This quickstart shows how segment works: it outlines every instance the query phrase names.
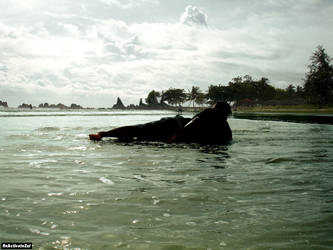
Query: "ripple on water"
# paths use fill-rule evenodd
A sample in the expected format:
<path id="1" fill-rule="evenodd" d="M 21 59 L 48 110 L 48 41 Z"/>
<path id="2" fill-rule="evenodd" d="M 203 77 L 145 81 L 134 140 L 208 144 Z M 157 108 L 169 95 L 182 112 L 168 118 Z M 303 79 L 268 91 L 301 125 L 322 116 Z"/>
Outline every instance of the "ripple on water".
<path id="1" fill-rule="evenodd" d="M 308 130 L 312 125 L 294 125 L 271 123 L 257 123 L 240 120 L 235 121 L 234 141 L 228 146 L 170 145 L 154 143 L 117 143 L 111 140 L 99 143 L 90 142 L 86 137 L 95 120 L 86 124 L 77 122 L 71 117 L 63 118 L 67 124 L 61 124 L 60 119 L 49 117 L 47 124 L 55 124 L 60 127 L 48 127 L 32 120 L 27 130 L 20 124 L 9 133 L 2 129 L 5 139 L 11 134 L 26 134 L 6 140 L 0 146 L 1 173 L 4 177 L 0 183 L 0 224 L 4 227 L 0 231 L 9 239 L 19 238 L 24 234 L 33 239 L 37 248 L 78 248 L 97 249 L 119 247 L 134 249 L 187 249 L 191 248 L 206 249 L 282 248 L 286 246 L 291 249 L 328 247 L 332 245 L 330 238 L 333 197 L 331 177 L 332 147 L 332 131 L 328 127 L 323 130 Z M 110 124 L 109 117 L 95 129 L 91 129 L 92 133 Z M 300 243 L 304 238 L 310 241 L 307 245 Z M 144 240 L 150 240 L 154 243 L 145 244 Z"/>
<path id="2" fill-rule="evenodd" d="M 54 192 L 50 192 L 49 194 L 48 192 L 48 196 L 61 196 L 65 193 L 61 192 L 56 192 L 58 193 Z"/>
<path id="3" fill-rule="evenodd" d="M 266 159 L 267 160 L 264 162 L 269 163 L 275 164 L 274 163 L 288 162 L 292 162 L 296 160 L 295 159 L 290 157 L 276 157 L 272 158 Z"/>
<path id="4" fill-rule="evenodd" d="M 32 134 L 28 134 L 24 133 L 22 134 L 12 134 L 7 136 L 7 138 L 10 140 L 8 141 L 20 139 L 27 140 L 33 139 L 33 138 Z"/>
<path id="5" fill-rule="evenodd" d="M 33 228 L 28 229 L 31 231 L 29 232 L 36 234 L 45 236 L 49 236 L 50 234 L 51 233 L 40 231 L 39 229 Z"/>
<path id="6" fill-rule="evenodd" d="M 70 147 L 69 150 L 74 151 L 86 151 L 87 149 L 87 147 L 85 146 L 79 146 L 75 147 Z"/>
<path id="7" fill-rule="evenodd" d="M 54 131 L 60 131 L 60 128 L 58 127 L 42 127 L 37 129 L 34 131 L 42 132 L 46 132 L 51 131 L 49 132 Z"/>
<path id="8" fill-rule="evenodd" d="M 49 159 L 42 159 L 40 160 L 36 160 L 29 163 L 29 165 L 37 168 L 41 168 L 43 166 L 47 166 L 51 163 L 57 163 L 58 161 L 59 160 Z"/>
<path id="9" fill-rule="evenodd" d="M 83 138 L 87 139 L 88 138 L 87 134 L 83 133 L 81 134 L 76 134 L 75 137 L 78 138 Z"/>
<path id="10" fill-rule="evenodd" d="M 100 177 L 99 180 L 103 183 L 109 185 L 114 185 L 114 182 L 111 180 L 105 177 Z"/>

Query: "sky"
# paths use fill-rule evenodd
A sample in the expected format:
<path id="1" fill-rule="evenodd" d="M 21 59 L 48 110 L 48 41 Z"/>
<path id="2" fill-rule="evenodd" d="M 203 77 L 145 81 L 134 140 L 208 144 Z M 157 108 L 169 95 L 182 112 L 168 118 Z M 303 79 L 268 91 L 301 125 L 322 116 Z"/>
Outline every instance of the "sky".
<path id="1" fill-rule="evenodd" d="M 9 106 L 15 107 L 23 103 L 37 105 L 45 102 L 57 104 L 61 102 L 67 105 L 74 103 L 87 107 L 112 107 L 119 95 L 125 105 L 139 103 L 140 98 L 146 98 L 151 90 L 161 91 L 171 88 L 182 88 L 186 91 L 197 85 L 202 91 L 206 91 L 210 85 L 227 85 L 234 77 L 250 75 L 255 79 L 266 77 L 274 87 L 285 88 L 290 84 L 301 85 L 310 62 L 309 58 L 318 45 L 322 45 L 330 56 L 333 56 L 333 0 L 327 0 L 132 0 L 1 0 L 0 5 L 0 100 L 8 102 Z"/>

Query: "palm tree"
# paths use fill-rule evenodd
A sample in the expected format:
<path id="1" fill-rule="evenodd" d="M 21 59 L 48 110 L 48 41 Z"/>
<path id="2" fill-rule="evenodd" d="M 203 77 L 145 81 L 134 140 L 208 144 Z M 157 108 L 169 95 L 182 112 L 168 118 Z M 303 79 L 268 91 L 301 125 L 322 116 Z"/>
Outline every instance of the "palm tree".
<path id="1" fill-rule="evenodd" d="M 199 96 L 200 98 L 200 95 L 202 99 L 202 93 L 199 87 L 193 86 L 192 87 L 191 91 L 188 91 L 187 99 L 191 102 L 192 102 L 193 106 L 194 109 L 194 104 L 197 103 L 198 99 Z"/>

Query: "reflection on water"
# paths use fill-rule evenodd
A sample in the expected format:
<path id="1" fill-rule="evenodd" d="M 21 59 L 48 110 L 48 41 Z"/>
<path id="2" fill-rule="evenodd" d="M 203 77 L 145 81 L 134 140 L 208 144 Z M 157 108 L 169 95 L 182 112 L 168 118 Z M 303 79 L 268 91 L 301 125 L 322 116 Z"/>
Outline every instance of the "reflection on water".
<path id="1" fill-rule="evenodd" d="M 69 249 L 115 249 L 119 248 L 140 249 L 328 249 L 332 246 L 333 180 L 333 126 L 329 125 L 231 118 L 230 123 L 234 138 L 230 144 L 207 146 L 195 144 L 170 144 L 146 142 L 120 143 L 111 139 L 96 143 L 88 140 L 87 134 L 117 126 L 156 120 L 165 115 L 144 113 L 133 116 L 125 113 L 117 118 L 92 114 L 81 116 L 41 116 L 1 117 L 0 144 L 0 241 L 31 241 L 36 249 L 62 248 Z"/>

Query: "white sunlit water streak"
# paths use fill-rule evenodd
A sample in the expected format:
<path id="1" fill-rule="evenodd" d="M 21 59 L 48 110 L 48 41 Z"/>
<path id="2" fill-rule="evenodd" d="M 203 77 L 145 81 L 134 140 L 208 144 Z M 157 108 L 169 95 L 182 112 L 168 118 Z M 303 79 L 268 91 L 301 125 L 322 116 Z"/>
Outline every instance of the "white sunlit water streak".
<path id="1" fill-rule="evenodd" d="M 0 170 L 1 174 L 0 191 L 0 242 L 32 242 L 35 248 L 72 248 L 91 249 L 116 248 L 149 249 L 330 249 L 333 244 L 332 236 L 333 232 L 333 125 L 295 123 L 278 121 L 261 121 L 229 118 L 234 138 L 230 144 L 221 146 L 179 145 L 169 145 L 161 143 L 119 143 L 109 139 L 96 143 L 88 140 L 87 134 L 119 126 L 152 121 L 175 113 L 163 111 L 123 111 L 115 112 L 90 110 L 86 111 L 0 111 Z"/>

